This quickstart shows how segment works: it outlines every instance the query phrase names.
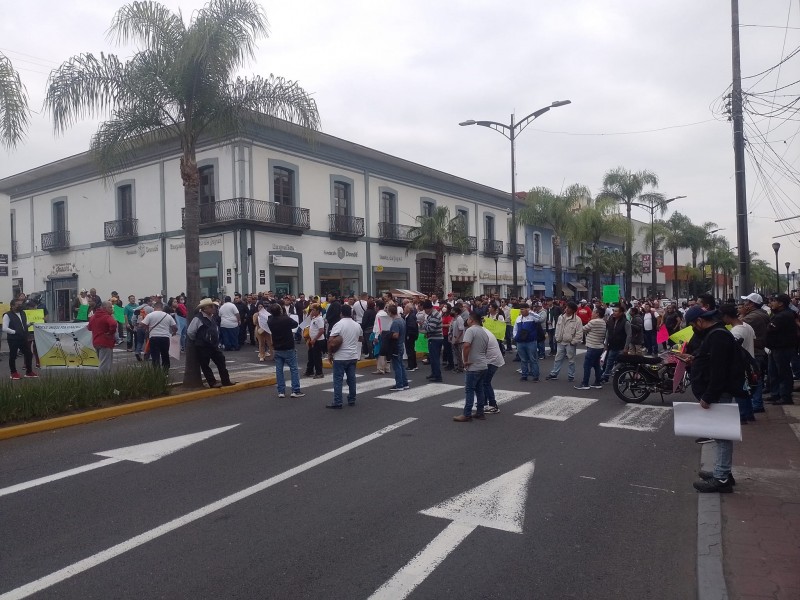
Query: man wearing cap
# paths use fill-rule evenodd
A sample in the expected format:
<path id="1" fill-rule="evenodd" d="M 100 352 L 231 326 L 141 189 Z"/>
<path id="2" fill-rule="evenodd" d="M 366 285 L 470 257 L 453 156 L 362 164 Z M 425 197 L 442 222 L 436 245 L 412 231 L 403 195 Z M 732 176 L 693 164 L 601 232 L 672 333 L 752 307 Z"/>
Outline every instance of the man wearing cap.
<path id="1" fill-rule="evenodd" d="M 717 310 L 706 311 L 702 306 L 695 306 L 687 310 L 685 317 L 687 324 L 693 328 L 696 347 L 691 359 L 691 389 L 703 409 L 709 409 L 714 403 L 730 403 L 745 395 L 745 385 L 746 379 L 738 342 L 725 327 Z M 701 480 L 693 484 L 697 491 L 705 493 L 711 492 L 728 493 L 732 492 L 735 481 L 731 473 L 733 442 L 729 440 L 716 439 L 716 455 L 714 471 L 699 471 Z"/>
<path id="2" fill-rule="evenodd" d="M 742 321 L 750 325 L 755 333 L 754 346 L 755 358 L 759 365 L 762 374 L 766 374 L 768 367 L 768 358 L 765 351 L 767 335 L 770 321 L 769 316 L 763 308 L 763 297 L 755 292 L 740 298 L 745 301 L 739 306 L 739 314 Z M 763 404 L 763 394 L 764 384 L 763 379 L 753 390 L 751 401 L 754 413 L 761 413 L 765 412 Z"/>
<path id="3" fill-rule="evenodd" d="M 435 308 L 431 300 L 425 300 L 422 305 L 426 317 L 422 323 L 421 330 L 423 330 L 427 336 L 429 349 L 429 358 L 431 369 L 431 375 L 427 376 L 427 379 L 437 382 L 442 382 L 441 365 L 441 352 L 444 341 L 443 335 L 442 320 L 441 312 Z"/>
<path id="4" fill-rule="evenodd" d="M 214 318 L 215 306 L 211 298 L 206 298 L 201 301 L 196 310 L 196 314 L 189 325 L 187 331 L 187 337 L 195 346 L 199 363 L 209 387 L 214 388 L 234 385 L 229 376 L 224 355 L 219 349 L 219 328 Z M 217 382 L 209 365 L 212 360 L 217 367 L 221 381 Z"/>
<path id="5" fill-rule="evenodd" d="M 766 338 L 766 346 L 770 349 L 769 364 L 770 400 L 773 404 L 782 405 L 788 405 L 793 404 L 792 396 L 793 388 L 793 375 L 791 367 L 791 361 L 796 351 L 798 339 L 798 332 L 794 314 L 789 307 L 791 300 L 787 294 L 777 294 L 771 298 L 770 303 L 771 315 Z"/>

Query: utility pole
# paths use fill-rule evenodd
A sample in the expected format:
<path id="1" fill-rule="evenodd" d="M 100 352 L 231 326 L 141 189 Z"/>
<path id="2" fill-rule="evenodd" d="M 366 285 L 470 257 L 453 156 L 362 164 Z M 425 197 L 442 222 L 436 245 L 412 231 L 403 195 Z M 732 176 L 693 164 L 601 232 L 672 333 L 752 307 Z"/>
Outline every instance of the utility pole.
<path id="1" fill-rule="evenodd" d="M 738 0 L 731 0 L 732 28 L 732 68 L 733 74 L 731 104 L 731 114 L 733 125 L 735 168 L 735 181 L 737 224 L 738 252 L 740 284 L 740 295 L 746 295 L 751 291 L 750 282 L 750 265 L 745 178 L 745 170 L 742 97 L 739 30 L 739 11 Z"/>

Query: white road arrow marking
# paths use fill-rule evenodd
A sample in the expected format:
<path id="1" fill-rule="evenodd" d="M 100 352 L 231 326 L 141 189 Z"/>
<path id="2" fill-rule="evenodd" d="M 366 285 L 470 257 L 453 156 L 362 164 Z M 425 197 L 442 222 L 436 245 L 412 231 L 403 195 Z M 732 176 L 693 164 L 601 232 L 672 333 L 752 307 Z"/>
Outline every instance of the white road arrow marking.
<path id="1" fill-rule="evenodd" d="M 515 533 L 522 533 L 528 486 L 534 471 L 534 460 L 498 477 L 421 512 L 426 515 L 444 518 L 453 521 L 419 553 L 371 596 L 368 600 L 400 600 L 407 597 L 457 547 L 478 525 Z"/>
<path id="2" fill-rule="evenodd" d="M 127 460 L 147 464 L 187 447 L 197 442 L 204 440 L 238 426 L 233 425 L 200 432 L 122 448 L 94 453 L 99 456 L 109 457 L 104 460 L 94 463 L 0 489 L 0 497 L 28 489 L 96 469 Z"/>

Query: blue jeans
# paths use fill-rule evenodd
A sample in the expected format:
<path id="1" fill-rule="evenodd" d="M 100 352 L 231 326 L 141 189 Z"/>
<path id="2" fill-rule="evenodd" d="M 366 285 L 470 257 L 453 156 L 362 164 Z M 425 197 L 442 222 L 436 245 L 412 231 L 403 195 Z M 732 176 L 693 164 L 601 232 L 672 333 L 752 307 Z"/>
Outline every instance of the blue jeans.
<path id="1" fill-rule="evenodd" d="M 408 382 L 406 369 L 402 359 L 402 355 L 394 354 L 391 360 L 391 364 L 395 379 L 395 387 L 399 388 L 408 387 Z"/>
<path id="2" fill-rule="evenodd" d="M 794 354 L 794 349 L 774 349 L 769 356 L 769 367 L 770 395 L 772 400 L 780 400 L 783 402 L 791 402 L 793 389 L 793 376 L 791 368 L 791 361 Z"/>
<path id="3" fill-rule="evenodd" d="M 225 350 L 239 350 L 239 340 L 238 342 L 239 326 L 230 328 L 228 327 L 220 327 L 220 332 L 221 342 L 223 345 Z"/>
<path id="4" fill-rule="evenodd" d="M 134 333 L 135 347 L 134 345 L 135 354 L 139 355 L 143 353 L 146 337 L 146 329 L 136 328 Z"/>
<path id="5" fill-rule="evenodd" d="M 467 371 L 465 374 L 465 399 L 464 416 L 472 416 L 472 408 L 477 395 L 477 407 L 476 414 L 480 415 L 484 414 L 485 398 L 484 382 L 487 374 L 487 370 L 479 371 Z"/>
<path id="6" fill-rule="evenodd" d="M 333 365 L 333 380 L 334 392 L 333 405 L 342 406 L 342 396 L 343 380 L 346 375 L 348 387 L 348 404 L 354 404 L 356 400 L 356 370 L 357 360 L 334 360 Z"/>
<path id="7" fill-rule="evenodd" d="M 521 373 L 522 377 L 532 376 L 535 380 L 539 378 L 539 366 L 538 347 L 537 342 L 517 342 L 517 351 L 519 355 L 521 363 Z"/>
<path id="8" fill-rule="evenodd" d="M 616 350 L 608 349 L 605 362 L 605 367 L 603 373 L 603 379 L 608 380 L 615 365 L 618 356 L 621 352 L 621 350 Z"/>
<path id="9" fill-rule="evenodd" d="M 494 390 L 492 384 L 492 380 L 499 367 L 495 365 L 489 364 L 487 370 L 483 383 L 485 399 L 486 404 L 493 407 L 497 406 Z"/>
<path id="10" fill-rule="evenodd" d="M 187 322 L 186 318 L 178 315 L 175 316 L 178 328 L 178 332 L 180 336 L 180 346 L 181 350 L 185 350 L 186 336 L 187 326 Z"/>
<path id="11" fill-rule="evenodd" d="M 551 376 L 557 377 L 560 371 L 564 358 L 566 357 L 568 361 L 568 377 L 570 380 L 574 379 L 575 371 L 575 362 L 576 346 L 569 344 L 558 344 L 558 348 L 556 356 L 554 360 L 554 364 L 550 372 Z"/>
<path id="12" fill-rule="evenodd" d="M 732 466 L 732 462 L 733 440 L 728 440 L 716 439 L 716 452 L 715 465 L 713 471 L 714 477 L 721 480 L 727 478 L 731 472 Z M 722 396 L 718 403 L 729 403 L 734 400 L 738 403 L 741 402 L 739 398 L 734 399 L 729 396 Z"/>
<path id="13" fill-rule="evenodd" d="M 276 373 L 278 393 L 281 394 L 285 393 L 285 389 L 284 366 L 288 366 L 290 371 L 292 391 L 294 393 L 300 392 L 300 384 L 296 350 L 275 350 Z"/>
<path id="14" fill-rule="evenodd" d="M 431 375 L 434 380 L 442 380 L 441 367 L 441 353 L 444 341 L 442 337 L 438 339 L 428 339 L 429 358 L 431 369 Z"/>
<path id="15" fill-rule="evenodd" d="M 545 358 L 545 341 L 542 339 L 537 342 L 538 356 L 538 358 L 542 359 Z"/>
<path id="16" fill-rule="evenodd" d="M 767 363 L 766 356 L 758 356 L 757 358 L 761 371 L 761 377 L 758 384 L 752 389 L 751 405 L 754 410 L 764 408 L 763 400 L 763 396 L 765 376 L 767 372 Z"/>
<path id="17" fill-rule="evenodd" d="M 584 361 L 583 370 L 584 368 L 582 386 L 584 387 L 588 386 L 591 372 L 593 369 L 595 372 L 594 385 L 601 385 L 602 373 L 600 363 L 600 359 L 603 352 L 603 348 L 587 348 Z"/>

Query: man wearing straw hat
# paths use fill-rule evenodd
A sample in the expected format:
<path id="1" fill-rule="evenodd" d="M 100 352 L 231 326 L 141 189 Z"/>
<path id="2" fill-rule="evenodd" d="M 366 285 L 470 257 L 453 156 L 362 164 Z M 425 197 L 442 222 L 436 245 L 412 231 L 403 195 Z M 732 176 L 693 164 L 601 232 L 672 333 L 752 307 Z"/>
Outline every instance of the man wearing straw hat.
<path id="1" fill-rule="evenodd" d="M 215 310 L 215 305 L 211 298 L 204 298 L 197 307 L 193 318 L 187 330 L 187 337 L 195 345 L 200 366 L 210 388 L 236 385 L 230 379 L 229 373 L 226 367 L 225 356 L 219 349 L 219 328 L 213 317 Z M 209 361 L 213 361 L 217 368 L 221 382 L 217 382 L 209 365 Z"/>

